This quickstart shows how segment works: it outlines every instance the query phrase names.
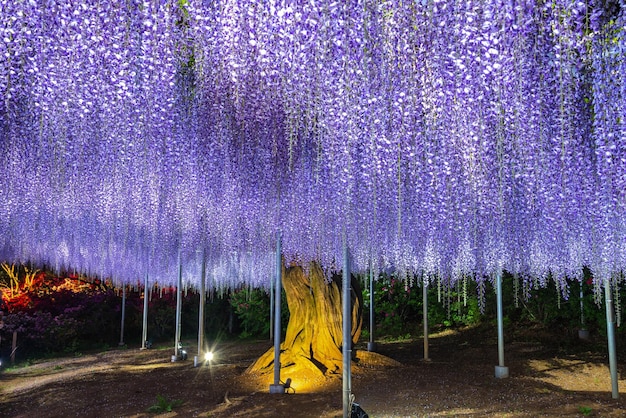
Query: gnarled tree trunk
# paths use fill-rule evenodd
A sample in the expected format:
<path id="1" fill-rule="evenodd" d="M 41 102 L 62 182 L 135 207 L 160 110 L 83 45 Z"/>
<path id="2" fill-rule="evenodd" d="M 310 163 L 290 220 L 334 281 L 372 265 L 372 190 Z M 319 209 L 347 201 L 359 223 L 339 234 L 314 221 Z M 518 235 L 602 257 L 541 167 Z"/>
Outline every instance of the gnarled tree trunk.
<path id="1" fill-rule="evenodd" d="M 281 375 L 286 377 L 301 376 L 313 377 L 340 374 L 342 370 L 342 314 L 341 277 L 336 275 L 330 283 L 326 282 L 323 271 L 317 263 L 312 263 L 308 277 L 300 266 L 290 267 L 283 271 L 283 283 L 290 314 L 285 340 L 281 345 Z M 352 309 L 352 343 L 357 343 L 362 327 L 362 294 L 358 281 L 352 278 L 352 293 L 351 297 Z M 248 368 L 247 372 L 269 373 L 273 371 L 274 349 L 271 348 Z"/>

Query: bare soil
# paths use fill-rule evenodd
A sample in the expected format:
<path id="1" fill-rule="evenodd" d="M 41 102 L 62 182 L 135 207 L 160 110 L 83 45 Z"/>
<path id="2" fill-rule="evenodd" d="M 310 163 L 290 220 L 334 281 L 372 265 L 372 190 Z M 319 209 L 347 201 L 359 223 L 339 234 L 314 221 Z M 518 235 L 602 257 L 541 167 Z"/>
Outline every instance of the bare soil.
<path id="1" fill-rule="evenodd" d="M 429 361 L 423 361 L 423 339 L 389 342 L 379 341 L 377 351 L 380 355 L 367 353 L 361 345 L 357 346 L 357 361 L 353 367 L 352 388 L 358 402 L 370 417 L 420 417 L 424 416 L 501 417 L 572 416 L 619 417 L 626 416 L 626 396 L 623 391 L 619 400 L 612 399 L 610 376 L 605 345 L 599 335 L 584 343 L 573 336 L 558 338 L 537 328 L 510 336 L 505 348 L 505 358 L 510 374 L 510 378 L 496 379 L 494 368 L 498 359 L 495 330 L 484 326 L 479 328 L 443 332 L 430 337 Z M 244 372 L 272 344 L 268 341 L 245 342 L 235 341 L 219 344 L 216 348 L 217 357 L 211 364 L 194 367 L 192 353 L 187 361 L 172 362 L 170 348 L 143 350 L 129 348 L 45 361 L 0 371 L 0 417 L 232 417 L 342 417 L 342 387 L 340 377 L 305 380 L 294 378 L 288 395 L 268 394 L 273 376 L 261 377 Z M 157 403 L 157 395 L 163 396 L 168 402 L 183 401 L 169 412 L 152 413 L 147 410 Z M 624 364 L 618 356 L 620 376 L 624 374 Z M 289 377 L 289 371 L 284 369 L 282 379 Z M 626 388 L 626 381 L 620 380 L 620 388 Z"/>

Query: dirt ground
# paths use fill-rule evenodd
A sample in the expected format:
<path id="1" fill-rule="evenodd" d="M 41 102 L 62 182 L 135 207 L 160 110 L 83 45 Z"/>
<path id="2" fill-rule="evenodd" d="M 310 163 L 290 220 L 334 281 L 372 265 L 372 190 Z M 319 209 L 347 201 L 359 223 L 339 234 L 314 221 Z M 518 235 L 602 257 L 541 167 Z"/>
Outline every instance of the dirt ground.
<path id="1" fill-rule="evenodd" d="M 494 369 L 497 359 L 496 329 L 481 327 L 455 332 L 443 332 L 430 337 L 429 361 L 423 361 L 423 342 L 421 338 L 399 342 L 378 342 L 377 352 L 394 360 L 368 354 L 360 344 L 357 348 L 358 363 L 353 366 L 352 389 L 357 401 L 371 417 L 420 417 L 424 416 L 499 417 L 574 416 L 619 417 L 626 416 L 626 395 L 623 391 L 619 400 L 612 400 L 607 355 L 600 337 L 584 342 L 572 337 L 557 338 L 543 335 L 542 330 L 527 330 L 526 335 L 509 336 L 505 348 L 505 361 L 510 373 L 510 378 L 496 379 Z M 269 395 L 270 377 L 263 379 L 244 373 L 245 369 L 272 344 L 268 341 L 246 342 L 235 341 L 219 344 L 216 348 L 216 359 L 209 365 L 193 368 L 193 353 L 187 361 L 171 362 L 172 349 L 167 348 L 144 350 L 130 348 L 46 361 L 0 371 L 0 417 L 232 417 L 336 417 L 342 415 L 342 386 L 339 378 L 304 382 L 293 379 L 291 392 L 284 395 Z M 174 406 L 171 412 L 152 413 L 147 410 L 157 403 L 157 394 Z M 624 362 L 618 357 L 620 377 L 624 375 Z M 626 381 L 620 380 L 620 388 L 626 391 Z M 290 374 L 285 370 L 282 376 L 285 380 Z"/>

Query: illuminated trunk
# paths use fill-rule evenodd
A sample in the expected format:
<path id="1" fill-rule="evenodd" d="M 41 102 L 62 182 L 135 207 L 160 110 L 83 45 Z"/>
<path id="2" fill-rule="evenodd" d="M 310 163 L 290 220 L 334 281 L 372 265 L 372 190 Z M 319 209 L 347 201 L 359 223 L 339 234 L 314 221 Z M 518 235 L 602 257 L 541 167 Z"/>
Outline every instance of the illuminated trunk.
<path id="1" fill-rule="evenodd" d="M 319 265 L 312 262 L 308 277 L 300 266 L 286 268 L 283 274 L 283 283 L 290 314 L 285 339 L 281 346 L 281 374 L 285 378 L 302 375 L 308 376 L 342 374 L 342 321 L 341 276 L 335 276 L 331 282 L 327 283 L 324 274 Z M 352 327 L 351 334 L 353 343 L 357 343 L 362 327 L 362 294 L 358 281 L 352 278 Z M 273 347 L 263 355 L 249 368 L 248 372 L 270 373 L 273 369 L 274 353 Z"/>

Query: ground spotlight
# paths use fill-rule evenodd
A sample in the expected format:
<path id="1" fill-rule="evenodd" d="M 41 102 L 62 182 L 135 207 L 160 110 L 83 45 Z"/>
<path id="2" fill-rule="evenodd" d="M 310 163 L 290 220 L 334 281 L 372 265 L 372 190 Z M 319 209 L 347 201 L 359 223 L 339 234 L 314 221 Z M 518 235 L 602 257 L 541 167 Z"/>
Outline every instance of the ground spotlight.
<path id="1" fill-rule="evenodd" d="M 204 361 L 207 362 L 211 362 L 214 358 L 214 353 L 210 351 L 204 354 Z"/>
<path id="2" fill-rule="evenodd" d="M 178 345 L 178 359 L 181 360 L 187 360 L 188 355 L 186 350 L 184 347 L 182 342 L 179 342 Z"/>

